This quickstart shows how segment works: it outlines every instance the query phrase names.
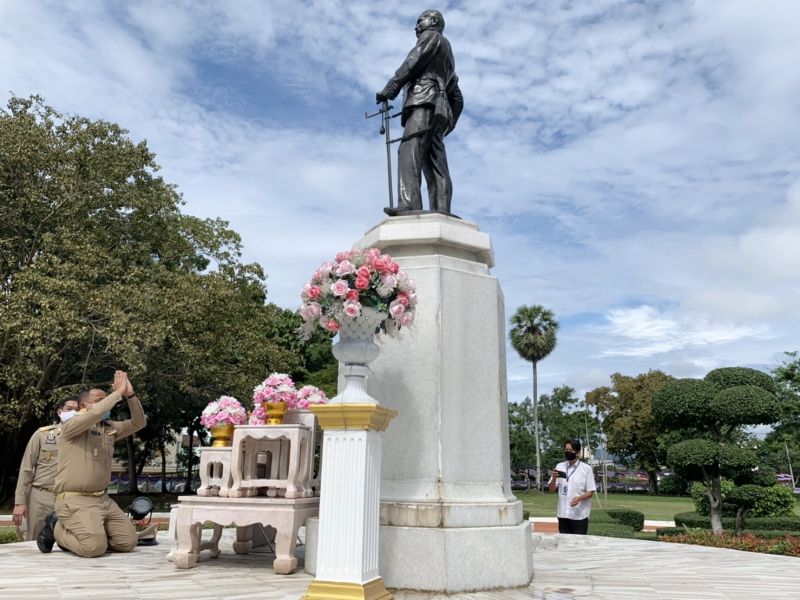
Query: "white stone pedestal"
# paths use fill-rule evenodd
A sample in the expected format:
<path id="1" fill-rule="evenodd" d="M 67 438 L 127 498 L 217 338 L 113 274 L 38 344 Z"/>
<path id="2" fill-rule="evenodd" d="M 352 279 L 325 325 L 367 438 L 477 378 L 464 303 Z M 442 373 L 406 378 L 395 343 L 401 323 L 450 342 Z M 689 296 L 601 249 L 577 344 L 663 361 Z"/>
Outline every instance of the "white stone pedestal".
<path id="1" fill-rule="evenodd" d="M 415 323 L 396 338 L 378 337 L 382 352 L 370 366 L 375 375 L 369 378 L 369 393 L 399 414 L 384 438 L 381 492 L 381 572 L 388 587 L 451 592 L 527 585 L 533 576 L 530 525 L 522 520 L 522 504 L 511 494 L 510 478 L 505 353 L 505 319 L 502 289 L 490 270 L 494 263 L 490 238 L 472 223 L 440 214 L 427 214 L 387 219 L 366 233 L 357 246 L 379 248 L 391 255 L 417 284 L 418 305 Z"/>

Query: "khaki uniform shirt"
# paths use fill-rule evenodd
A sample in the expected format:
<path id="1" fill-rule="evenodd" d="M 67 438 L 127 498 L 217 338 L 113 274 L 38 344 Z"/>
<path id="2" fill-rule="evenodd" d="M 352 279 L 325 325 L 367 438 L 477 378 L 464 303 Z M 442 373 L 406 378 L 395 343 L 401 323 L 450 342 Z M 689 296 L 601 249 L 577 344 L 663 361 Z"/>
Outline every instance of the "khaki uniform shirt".
<path id="1" fill-rule="evenodd" d="M 27 498 L 31 485 L 52 491 L 55 478 L 57 465 L 59 425 L 50 425 L 38 429 L 31 437 L 27 445 L 20 467 L 17 485 L 15 491 L 15 505 L 27 505 Z"/>
<path id="2" fill-rule="evenodd" d="M 121 392 L 113 392 L 90 409 L 73 417 L 61 426 L 58 460 L 54 489 L 55 494 L 66 492 L 103 492 L 110 482 L 114 443 L 142 429 L 146 424 L 146 418 L 139 400 L 134 397 L 127 400 L 132 419 L 124 421 L 100 421 L 101 416 L 112 408 L 121 398 Z"/>

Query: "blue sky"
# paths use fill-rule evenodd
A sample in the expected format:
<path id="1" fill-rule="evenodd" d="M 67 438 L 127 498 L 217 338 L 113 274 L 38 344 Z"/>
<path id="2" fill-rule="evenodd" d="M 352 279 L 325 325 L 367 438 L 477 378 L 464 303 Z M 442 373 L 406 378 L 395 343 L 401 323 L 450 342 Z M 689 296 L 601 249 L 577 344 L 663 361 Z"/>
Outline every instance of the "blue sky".
<path id="1" fill-rule="evenodd" d="M 557 349 L 540 367 L 541 390 L 566 383 L 582 391 L 607 383 L 611 372 L 634 374 L 657 368 L 678 376 L 700 376 L 717 366 L 744 365 L 772 369 L 783 351 L 800 348 L 800 72 L 800 4 L 792 1 L 544 1 L 441 2 L 465 100 L 465 113 L 447 143 L 454 184 L 453 210 L 492 235 L 508 316 L 521 304 L 541 303 L 554 310 L 563 325 Z M 243 237 L 246 259 L 262 263 L 269 275 L 269 299 L 281 306 L 296 308 L 300 287 L 321 261 L 349 246 L 380 220 L 386 202 L 384 152 L 375 122 L 362 119 L 373 98 L 413 44 L 415 18 L 428 5 L 361 1 L 101 2 L 0 0 L 0 88 L 18 95 L 39 94 L 61 111 L 117 121 L 156 153 L 165 178 L 179 187 L 192 214 L 227 219 Z M 529 393 L 530 369 L 509 350 L 509 397 L 517 401 Z"/>

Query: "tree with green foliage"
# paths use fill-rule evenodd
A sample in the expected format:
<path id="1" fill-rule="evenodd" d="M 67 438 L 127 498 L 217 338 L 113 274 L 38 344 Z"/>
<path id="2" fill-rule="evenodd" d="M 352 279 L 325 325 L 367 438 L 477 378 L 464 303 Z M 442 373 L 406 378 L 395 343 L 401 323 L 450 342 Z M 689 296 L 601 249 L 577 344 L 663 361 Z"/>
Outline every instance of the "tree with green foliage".
<path id="1" fill-rule="evenodd" d="M 757 458 L 753 450 L 736 444 L 742 426 L 773 423 L 779 418 L 781 407 L 775 392 L 775 386 L 771 377 L 765 373 L 749 368 L 723 368 L 710 371 L 704 379 L 679 379 L 668 382 L 653 396 L 652 411 L 657 425 L 667 430 L 681 430 L 689 424 L 705 436 L 678 442 L 667 450 L 667 462 L 678 474 L 687 479 L 704 483 L 709 502 L 712 530 L 717 534 L 722 534 L 722 477 L 737 477 L 756 466 Z"/>
<path id="2" fill-rule="evenodd" d="M 662 433 L 653 416 L 652 403 L 654 394 L 673 378 L 659 370 L 652 370 L 634 377 L 616 373 L 611 376 L 611 387 L 603 386 L 587 392 L 585 398 L 587 404 L 596 408 L 601 416 L 609 450 L 620 456 L 633 461 L 650 476 L 650 494 L 658 494 L 658 474 L 661 464 L 659 437 Z"/>
<path id="3" fill-rule="evenodd" d="M 759 445 L 758 449 L 760 460 L 777 471 L 786 472 L 792 474 L 794 487 L 800 487 L 800 352 L 786 352 L 783 362 L 772 371 L 783 410 L 780 420 L 774 425 L 772 430 Z"/>
<path id="4" fill-rule="evenodd" d="M 510 459 L 511 469 L 528 469 L 531 465 L 531 458 L 534 454 L 533 416 L 532 401 L 527 396 L 522 402 L 516 403 L 512 402 L 508 404 Z"/>
<path id="5" fill-rule="evenodd" d="M 575 396 L 574 388 L 567 386 L 558 386 L 549 394 L 541 394 L 539 404 L 539 422 L 542 446 L 542 459 L 546 473 L 564 459 L 564 445 L 567 440 L 578 439 L 582 441 L 584 452 L 590 452 L 599 446 L 602 440 L 600 423 L 596 416 L 590 413 L 588 406 Z M 585 453 L 585 458 L 591 458 Z"/>
<path id="6" fill-rule="evenodd" d="M 247 400 L 254 386 L 271 370 L 298 372 L 313 363 L 313 368 L 328 369 L 321 348 L 305 356 L 273 333 L 283 312 L 266 304 L 265 276 L 259 264 L 242 263 L 240 237 L 219 219 L 199 219 L 181 212 L 182 199 L 176 189 L 158 176 L 158 164 L 144 142 L 134 143 L 117 124 L 60 114 L 37 98 L 10 98 L 7 110 L 0 110 L 0 434 L 0 449 L 6 458 L 0 466 L 0 494 L 9 494 L 26 441 L 43 419 L 53 418 L 55 402 L 83 388 L 107 385 L 115 368 L 129 371 L 150 421 L 139 437 L 146 450 L 161 447 L 175 430 L 200 427 L 197 418 L 205 403 L 224 392 Z M 128 460 L 132 476 L 144 462 L 136 456 L 139 443 L 130 442 Z"/>
<path id="7" fill-rule="evenodd" d="M 510 339 L 512 346 L 523 359 L 532 363 L 532 387 L 535 451 L 536 459 L 536 478 L 537 490 L 541 479 L 541 464 L 539 432 L 538 401 L 538 378 L 537 365 L 555 349 L 559 325 L 553 312 L 540 305 L 527 306 L 523 305 L 519 307 L 511 319 Z"/>

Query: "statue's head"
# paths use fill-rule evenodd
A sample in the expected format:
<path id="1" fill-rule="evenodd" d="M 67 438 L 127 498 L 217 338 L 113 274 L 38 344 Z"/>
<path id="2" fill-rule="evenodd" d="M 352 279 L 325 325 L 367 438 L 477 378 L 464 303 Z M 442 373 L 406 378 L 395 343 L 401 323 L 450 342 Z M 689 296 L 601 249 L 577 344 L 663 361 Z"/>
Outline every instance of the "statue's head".
<path id="1" fill-rule="evenodd" d="M 416 24 L 415 31 L 418 37 L 423 31 L 430 29 L 437 29 L 440 33 L 444 31 L 445 23 L 442 13 L 437 10 L 426 10 L 419 17 Z"/>

